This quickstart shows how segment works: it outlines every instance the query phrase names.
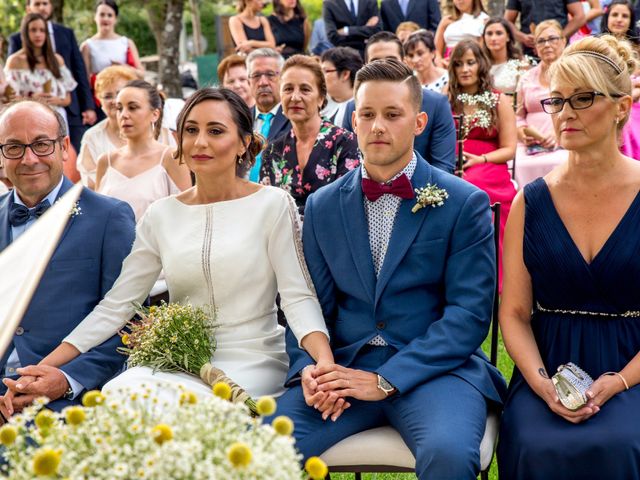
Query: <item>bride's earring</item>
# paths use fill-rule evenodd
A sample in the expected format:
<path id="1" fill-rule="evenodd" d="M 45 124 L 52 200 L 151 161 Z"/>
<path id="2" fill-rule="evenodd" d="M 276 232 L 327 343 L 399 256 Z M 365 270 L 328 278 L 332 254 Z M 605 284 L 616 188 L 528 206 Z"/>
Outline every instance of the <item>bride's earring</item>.
<path id="1" fill-rule="evenodd" d="M 244 160 L 242 156 L 243 155 L 238 154 L 237 157 L 237 161 L 238 165 L 242 164 L 242 163 Z"/>
<path id="2" fill-rule="evenodd" d="M 152 138 L 155 138 L 156 124 L 155 122 L 151 122 L 151 134 Z"/>

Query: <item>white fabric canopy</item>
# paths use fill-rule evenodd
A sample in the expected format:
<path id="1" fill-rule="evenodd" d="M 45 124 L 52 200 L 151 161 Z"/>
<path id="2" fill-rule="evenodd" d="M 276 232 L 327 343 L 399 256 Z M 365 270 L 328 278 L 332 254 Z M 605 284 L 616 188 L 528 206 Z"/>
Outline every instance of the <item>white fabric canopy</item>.
<path id="1" fill-rule="evenodd" d="M 3 356 L 27 308 L 62 234 L 77 200 L 82 190 L 82 186 L 78 184 L 71 189 L 43 215 L 23 234 L 0 253 L 0 357 Z"/>

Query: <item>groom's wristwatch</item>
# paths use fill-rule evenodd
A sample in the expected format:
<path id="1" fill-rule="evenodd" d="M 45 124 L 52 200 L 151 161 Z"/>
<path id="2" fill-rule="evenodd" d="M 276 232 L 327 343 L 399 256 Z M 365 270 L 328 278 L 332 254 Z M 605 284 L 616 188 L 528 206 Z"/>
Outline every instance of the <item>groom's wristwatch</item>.
<path id="1" fill-rule="evenodd" d="M 389 382 L 383 377 L 381 375 L 377 374 L 377 388 L 383 392 L 384 392 L 385 396 L 387 397 L 392 394 L 396 392 L 397 389 Z"/>

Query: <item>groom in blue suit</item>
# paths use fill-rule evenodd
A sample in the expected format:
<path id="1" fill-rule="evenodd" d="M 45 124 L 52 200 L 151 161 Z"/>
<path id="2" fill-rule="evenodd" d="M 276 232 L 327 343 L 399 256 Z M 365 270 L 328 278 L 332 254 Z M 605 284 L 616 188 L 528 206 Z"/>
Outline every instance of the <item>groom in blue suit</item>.
<path id="1" fill-rule="evenodd" d="M 422 89 L 412 71 L 395 59 L 371 62 L 358 72 L 355 83 L 356 110 L 353 119 L 364 165 L 312 195 L 306 205 L 303 236 L 304 253 L 331 336 L 335 364 L 315 364 L 289 332 L 287 340 L 290 368 L 287 381 L 290 388 L 278 402 L 279 412 L 294 420 L 296 444 L 305 458 L 320 454 L 343 438 L 364 430 L 389 424 L 398 430 L 416 458 L 416 473 L 420 479 L 475 479 L 480 469 L 479 447 L 484 432 L 488 403 L 501 404 L 506 387 L 503 379 L 479 348 L 489 329 L 495 275 L 493 236 L 488 196 L 472 185 L 429 165 L 413 148 L 414 136 L 424 129 L 428 119 L 420 107 Z M 414 189 L 428 189 L 428 195 L 415 193 Z"/>
<path id="2" fill-rule="evenodd" d="M 51 399 L 50 408 L 58 410 L 67 405 L 79 402 L 83 391 L 99 388 L 120 370 L 126 358 L 115 350 L 121 343 L 117 335 L 58 369 L 46 366 L 36 366 L 41 359 L 53 350 L 96 305 L 111 287 L 120 272 L 122 261 L 130 251 L 135 234 L 134 214 L 128 204 L 83 189 L 78 201 L 45 272 L 8 350 L 0 359 L 0 372 L 4 378 L 0 393 L 5 393 L 7 387 L 13 391 L 13 411 L 19 411 L 37 396 L 46 396 Z M 62 175 L 63 163 L 68 157 L 69 142 L 64 121 L 58 113 L 45 104 L 27 100 L 12 105 L 0 114 L 0 161 L 4 166 L 8 177 L 14 185 L 14 190 L 0 197 L 0 252 L 34 223 L 39 216 L 73 185 Z M 35 381 L 21 390 L 18 375 L 35 377 Z M 5 418 L 12 413 L 1 402 L 0 411 Z"/>

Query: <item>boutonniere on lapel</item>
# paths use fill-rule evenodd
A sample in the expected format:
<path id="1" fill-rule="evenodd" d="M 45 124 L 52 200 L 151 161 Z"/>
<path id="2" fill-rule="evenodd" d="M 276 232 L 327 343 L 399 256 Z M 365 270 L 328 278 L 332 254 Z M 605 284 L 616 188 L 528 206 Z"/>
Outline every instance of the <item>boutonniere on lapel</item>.
<path id="1" fill-rule="evenodd" d="M 82 214 L 82 209 L 79 205 L 79 201 L 76 201 L 74 205 L 70 211 L 69 214 L 72 218 Z"/>
<path id="2" fill-rule="evenodd" d="M 435 184 L 428 183 L 424 188 L 415 188 L 416 198 L 416 203 L 413 207 L 411 212 L 415 213 L 422 208 L 430 206 L 433 208 L 439 207 L 444 205 L 444 201 L 449 198 L 448 192 L 444 189 L 439 187 Z"/>

